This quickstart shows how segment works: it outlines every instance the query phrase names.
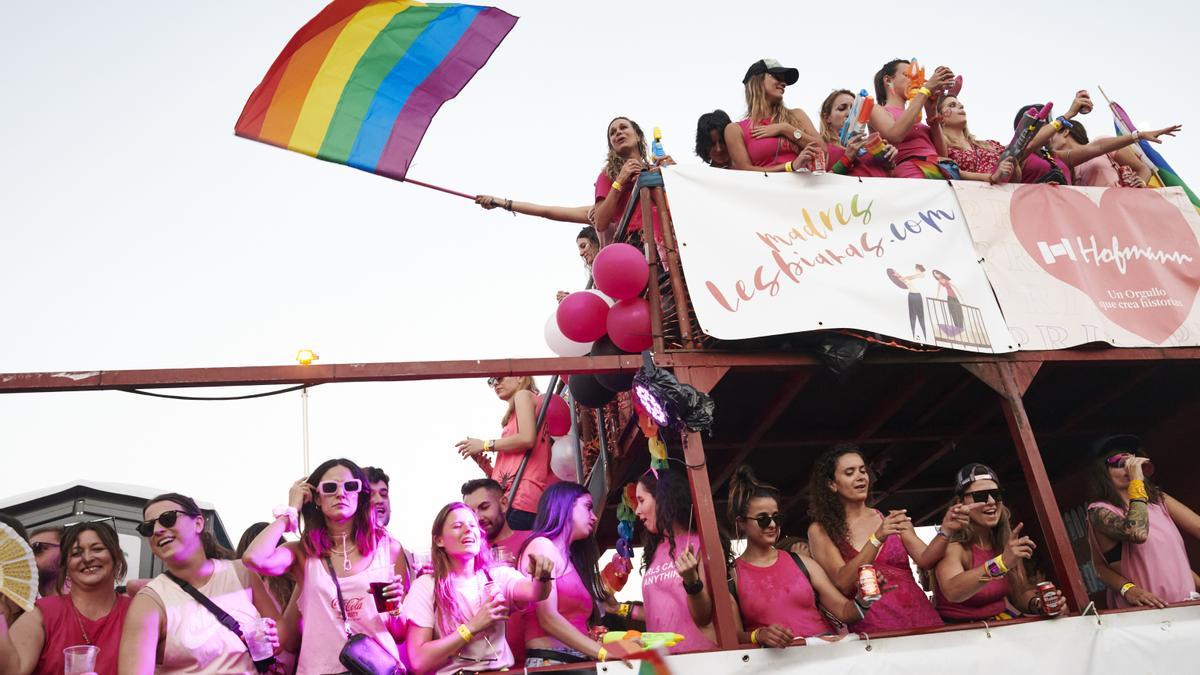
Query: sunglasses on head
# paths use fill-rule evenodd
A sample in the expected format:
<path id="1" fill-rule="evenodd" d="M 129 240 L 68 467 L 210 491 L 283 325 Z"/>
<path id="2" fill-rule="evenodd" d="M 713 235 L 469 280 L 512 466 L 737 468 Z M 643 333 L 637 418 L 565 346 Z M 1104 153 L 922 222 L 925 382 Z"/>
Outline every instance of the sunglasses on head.
<path id="1" fill-rule="evenodd" d="M 362 482 L 356 479 L 352 479 L 344 482 L 332 481 L 323 481 L 318 484 L 318 488 L 322 494 L 331 495 L 337 493 L 339 485 L 347 493 L 356 493 L 362 490 Z"/>
<path id="2" fill-rule="evenodd" d="M 757 523 L 760 529 L 768 529 L 773 523 L 781 527 L 783 523 L 783 516 L 779 513 L 775 513 L 773 514 L 764 514 L 754 517 L 745 516 L 744 519 L 749 521 L 753 521 Z"/>
<path id="3" fill-rule="evenodd" d="M 962 495 L 964 499 L 970 496 L 974 503 L 987 503 L 990 497 L 994 502 L 999 503 L 1003 502 L 1003 493 L 1001 489 L 997 488 L 996 489 L 978 490 L 971 492 L 967 492 Z"/>
<path id="4" fill-rule="evenodd" d="M 169 528 L 175 525 L 180 514 L 187 516 L 192 515 L 182 510 L 170 510 L 164 512 L 155 518 L 141 522 L 136 526 L 136 530 L 142 537 L 148 537 L 153 534 L 156 523 L 160 524 L 165 528 Z"/>
<path id="5" fill-rule="evenodd" d="M 35 554 L 35 555 L 39 555 L 45 551 L 56 548 L 61 548 L 60 544 L 48 542 L 36 542 L 29 545 Z"/>

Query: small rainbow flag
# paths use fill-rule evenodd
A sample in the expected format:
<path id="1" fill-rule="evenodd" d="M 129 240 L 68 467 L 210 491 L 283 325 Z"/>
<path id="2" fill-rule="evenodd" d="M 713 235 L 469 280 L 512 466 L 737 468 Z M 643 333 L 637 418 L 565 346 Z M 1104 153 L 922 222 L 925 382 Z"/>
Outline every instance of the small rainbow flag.
<path id="1" fill-rule="evenodd" d="M 455 97 L 490 57 L 518 19 L 496 8 L 456 4 L 428 4 L 406 0 L 335 0 L 297 32 L 276 59 L 247 102 L 235 126 L 236 135 L 403 181 L 414 155 L 434 115 L 447 100 Z"/>
<path id="2" fill-rule="evenodd" d="M 1193 205 L 1200 211 L 1200 199 L 1156 150 L 1151 145 L 1148 141 L 1142 140 L 1132 146 L 1134 153 L 1153 171 L 1153 175 L 1147 187 L 1156 188 L 1177 186 L 1182 188 Z M 1137 130 L 1126 111 L 1117 103 L 1109 100 L 1109 106 L 1114 116 L 1114 126 L 1118 136 L 1136 133 Z"/>

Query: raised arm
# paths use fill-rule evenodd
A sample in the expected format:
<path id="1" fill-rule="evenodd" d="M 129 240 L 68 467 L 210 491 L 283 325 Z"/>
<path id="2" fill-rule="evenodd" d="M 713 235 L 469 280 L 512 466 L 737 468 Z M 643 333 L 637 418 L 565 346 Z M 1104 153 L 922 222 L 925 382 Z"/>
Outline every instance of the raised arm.
<path id="1" fill-rule="evenodd" d="M 282 515 L 275 519 L 254 538 L 242 557 L 242 561 L 249 570 L 269 576 L 279 576 L 291 572 L 294 580 L 299 581 L 298 567 L 300 558 L 300 542 L 291 542 L 280 545 L 281 537 L 289 527 L 288 516 Z M 289 505 L 299 511 L 305 502 L 311 499 L 313 488 L 304 478 L 293 484 L 289 492 Z"/>
<path id="2" fill-rule="evenodd" d="M 946 554 L 948 541 L 947 536 L 961 530 L 969 521 L 969 513 L 986 505 L 983 503 L 974 502 L 970 504 L 953 504 L 946 511 L 938 533 L 927 546 L 917 535 L 911 526 L 900 534 L 907 551 L 921 570 L 933 570 Z M 942 290 L 939 283 L 939 298 Z"/>
<path id="3" fill-rule="evenodd" d="M 37 665 L 45 642 L 45 631 L 43 617 L 39 609 L 36 607 L 17 618 L 10 630 L 5 621 L 0 620 L 0 673 L 7 675 L 31 675 Z"/>
<path id="4" fill-rule="evenodd" d="M 155 670 L 157 651 L 165 621 L 165 616 L 161 608 L 149 595 L 150 591 L 144 591 L 134 598 L 125 618 L 120 644 L 118 672 L 122 675 L 153 675 Z"/>
<path id="5" fill-rule="evenodd" d="M 1118 514 L 1104 507 L 1093 507 L 1088 510 L 1089 523 L 1099 532 L 1117 542 L 1144 543 L 1149 535 L 1148 509 L 1146 503 L 1142 500 L 1131 500 L 1123 515 Z"/>
<path id="6" fill-rule="evenodd" d="M 574 207 L 546 205 L 501 198 L 489 195 L 478 195 L 474 201 L 483 208 L 489 210 L 496 208 L 500 208 L 513 212 L 563 222 L 585 224 L 589 222 L 587 216 L 592 206 L 588 205 Z"/>

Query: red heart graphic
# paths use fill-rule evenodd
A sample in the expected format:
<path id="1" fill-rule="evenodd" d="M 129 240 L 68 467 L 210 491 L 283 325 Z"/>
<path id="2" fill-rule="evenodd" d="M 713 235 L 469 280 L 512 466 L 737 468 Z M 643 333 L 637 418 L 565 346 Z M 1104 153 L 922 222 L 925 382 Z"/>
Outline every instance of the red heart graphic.
<path id="1" fill-rule="evenodd" d="M 1153 189 L 1109 188 L 1102 195 L 1099 208 L 1086 194 L 1069 188 L 1045 185 L 1024 185 L 1015 191 L 1010 201 L 1012 229 L 1030 257 L 1048 273 L 1084 292 L 1110 321 L 1152 343 L 1161 344 L 1179 328 L 1190 314 L 1200 283 L 1200 242 L 1179 209 Z"/>

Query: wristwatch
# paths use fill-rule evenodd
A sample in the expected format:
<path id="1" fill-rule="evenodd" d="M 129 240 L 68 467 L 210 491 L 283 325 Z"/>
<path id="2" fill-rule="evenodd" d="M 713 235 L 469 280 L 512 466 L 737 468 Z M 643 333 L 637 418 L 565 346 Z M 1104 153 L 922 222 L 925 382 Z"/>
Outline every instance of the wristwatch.
<path id="1" fill-rule="evenodd" d="M 793 134 L 794 140 L 798 141 L 802 140 L 803 135 L 801 130 L 797 129 L 794 129 Z"/>

